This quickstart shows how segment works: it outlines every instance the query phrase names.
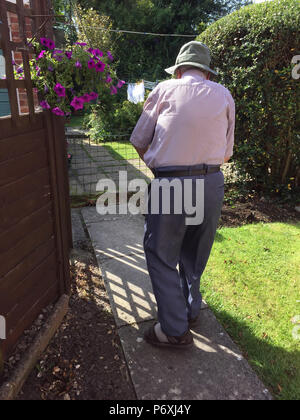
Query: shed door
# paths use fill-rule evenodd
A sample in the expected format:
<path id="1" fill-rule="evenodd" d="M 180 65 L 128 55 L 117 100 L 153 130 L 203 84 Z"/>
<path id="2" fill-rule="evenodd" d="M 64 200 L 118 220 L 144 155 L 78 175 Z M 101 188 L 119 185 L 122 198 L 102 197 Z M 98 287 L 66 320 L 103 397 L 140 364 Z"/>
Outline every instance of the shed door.
<path id="1" fill-rule="evenodd" d="M 0 117 L 10 115 L 10 108 L 8 92 L 6 89 L 0 89 Z M 0 50 L 0 78 L 1 78 L 6 74 L 5 65 L 5 60 L 2 53 L 2 50 Z"/>

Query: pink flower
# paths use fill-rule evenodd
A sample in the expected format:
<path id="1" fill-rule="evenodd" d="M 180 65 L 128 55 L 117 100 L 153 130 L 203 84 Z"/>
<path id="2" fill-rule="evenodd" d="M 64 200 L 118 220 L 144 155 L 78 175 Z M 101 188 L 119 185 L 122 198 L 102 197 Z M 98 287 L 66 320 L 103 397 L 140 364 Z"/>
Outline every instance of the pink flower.
<path id="1" fill-rule="evenodd" d="M 59 107 L 55 107 L 57 108 L 52 109 L 52 113 L 58 116 L 64 116 L 64 114 L 65 116 L 64 111 L 62 111 Z"/>
<path id="2" fill-rule="evenodd" d="M 117 94 L 117 88 L 115 86 L 111 86 L 110 91 L 111 91 L 111 95 L 113 95 Z"/>
<path id="3" fill-rule="evenodd" d="M 41 38 L 40 41 L 41 45 L 45 46 L 46 48 L 48 45 L 48 39 L 46 38 Z"/>
<path id="4" fill-rule="evenodd" d="M 74 97 L 71 103 L 71 106 L 76 110 L 83 109 L 84 105 L 84 100 L 80 97 Z"/>
<path id="5" fill-rule="evenodd" d="M 46 47 L 51 50 L 55 49 L 55 45 L 54 41 L 53 41 L 50 39 L 45 38 L 41 38 L 40 41 L 41 45 L 45 46 Z"/>
<path id="6" fill-rule="evenodd" d="M 117 88 L 122 88 L 122 87 L 125 83 L 125 81 L 121 80 L 119 80 L 117 86 Z"/>
<path id="7" fill-rule="evenodd" d="M 96 57 L 101 57 L 103 56 L 103 52 L 98 49 L 94 49 L 93 51 L 92 49 L 92 54 Z"/>
<path id="8" fill-rule="evenodd" d="M 70 60 L 72 57 L 72 53 L 73 55 L 72 51 L 69 51 L 65 52 L 66 57 Z"/>
<path id="9" fill-rule="evenodd" d="M 109 50 L 107 53 L 109 59 L 112 61 L 114 60 L 114 58 Z"/>
<path id="10" fill-rule="evenodd" d="M 81 42 L 76 42 L 75 45 L 78 45 L 82 47 L 87 45 L 87 43 Z"/>
<path id="11" fill-rule="evenodd" d="M 95 92 L 92 92 L 88 95 L 90 96 L 90 100 L 92 101 L 98 99 L 99 95 Z"/>
<path id="12" fill-rule="evenodd" d="M 55 49 L 55 45 L 54 41 L 53 41 L 49 39 L 48 42 L 48 48 L 51 50 Z"/>
<path id="13" fill-rule="evenodd" d="M 104 82 L 108 83 L 108 84 L 112 82 L 112 79 L 110 75 L 107 75 L 106 81 Z"/>
<path id="14" fill-rule="evenodd" d="M 78 68 L 82 68 L 82 63 L 81 65 L 80 61 L 78 61 L 75 63 L 75 67 Z"/>
<path id="15" fill-rule="evenodd" d="M 81 97 L 82 100 L 86 103 L 90 102 L 91 100 L 90 95 L 87 93 L 82 96 Z"/>
<path id="16" fill-rule="evenodd" d="M 59 83 L 58 82 L 54 88 L 54 90 L 57 95 L 57 96 L 61 97 L 65 97 L 66 95 L 66 89 Z"/>
<path id="17" fill-rule="evenodd" d="M 88 61 L 88 68 L 91 69 L 95 68 L 95 63 L 93 59 L 92 59 Z"/>
<path id="18" fill-rule="evenodd" d="M 51 108 L 47 101 L 45 100 L 44 100 L 40 102 L 40 106 L 44 109 L 49 109 Z"/>
<path id="19" fill-rule="evenodd" d="M 104 63 L 100 61 L 96 63 L 95 68 L 97 72 L 103 72 L 105 68 L 105 63 Z"/>
<path id="20" fill-rule="evenodd" d="M 38 59 L 39 59 L 43 58 L 44 54 L 45 56 L 46 50 L 42 50 L 38 57 Z"/>

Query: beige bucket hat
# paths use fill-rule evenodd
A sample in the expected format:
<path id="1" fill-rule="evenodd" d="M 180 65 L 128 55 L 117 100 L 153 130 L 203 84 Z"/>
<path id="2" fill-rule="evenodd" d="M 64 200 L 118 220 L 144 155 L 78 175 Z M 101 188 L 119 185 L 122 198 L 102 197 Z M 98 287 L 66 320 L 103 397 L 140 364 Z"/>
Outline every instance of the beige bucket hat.
<path id="1" fill-rule="evenodd" d="M 211 58 L 210 51 L 208 47 L 204 44 L 200 42 L 196 41 L 191 41 L 181 47 L 180 51 L 177 57 L 175 65 L 164 70 L 168 73 L 173 75 L 177 69 L 181 66 L 186 65 L 190 65 L 210 72 L 214 74 L 214 75 L 218 75 L 218 73 L 210 68 Z"/>

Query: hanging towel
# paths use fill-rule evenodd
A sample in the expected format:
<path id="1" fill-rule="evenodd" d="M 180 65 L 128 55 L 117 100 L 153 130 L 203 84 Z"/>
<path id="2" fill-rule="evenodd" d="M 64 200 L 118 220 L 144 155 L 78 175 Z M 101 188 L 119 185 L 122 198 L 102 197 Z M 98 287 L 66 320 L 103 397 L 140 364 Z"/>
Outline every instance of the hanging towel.
<path id="1" fill-rule="evenodd" d="M 140 102 L 144 102 L 145 98 L 145 87 L 144 82 L 140 82 L 142 83 L 129 83 L 128 86 L 128 100 L 136 104 Z"/>

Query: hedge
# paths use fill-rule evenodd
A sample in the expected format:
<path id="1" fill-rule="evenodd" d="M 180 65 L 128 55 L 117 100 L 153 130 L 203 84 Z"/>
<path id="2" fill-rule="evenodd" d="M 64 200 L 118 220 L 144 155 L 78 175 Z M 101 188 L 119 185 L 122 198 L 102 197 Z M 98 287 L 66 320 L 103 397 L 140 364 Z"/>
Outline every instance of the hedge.
<path id="1" fill-rule="evenodd" d="M 247 6 L 219 20 L 208 27 L 197 39 L 210 47 L 213 59 L 212 65 L 220 72 L 217 81 L 225 85 L 231 92 L 236 102 L 237 119 L 236 124 L 236 143 L 234 160 L 240 172 L 253 181 L 257 190 L 290 193 L 299 191 L 300 179 L 300 117 L 299 112 L 300 80 L 292 77 L 293 64 L 291 59 L 300 53 L 300 2 L 296 0 L 276 0 Z"/>

